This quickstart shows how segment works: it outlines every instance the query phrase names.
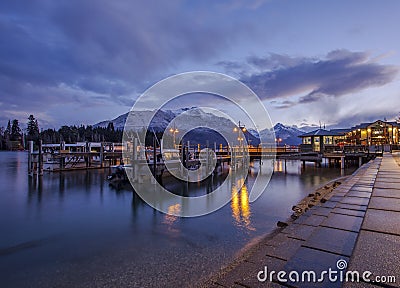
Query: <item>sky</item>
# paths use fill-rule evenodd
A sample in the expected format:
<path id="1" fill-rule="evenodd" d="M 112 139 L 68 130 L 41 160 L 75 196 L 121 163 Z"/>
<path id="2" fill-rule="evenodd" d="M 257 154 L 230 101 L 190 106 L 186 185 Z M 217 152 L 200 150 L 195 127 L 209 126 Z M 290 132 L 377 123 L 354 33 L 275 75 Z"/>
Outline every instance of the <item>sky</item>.
<path id="1" fill-rule="evenodd" d="M 399 1 L 292 1 L 278 0 L 188 1 L 178 0 L 162 1 L 50 0 L 12 1 L 2 0 L 0 6 L 0 126 L 6 126 L 8 119 L 18 119 L 24 124 L 31 113 L 38 119 L 41 128 L 57 128 L 65 124 L 92 124 L 116 117 L 130 110 L 136 99 L 151 86 L 168 76 L 190 71 L 214 71 L 235 77 L 250 87 L 259 97 L 269 113 L 273 123 L 302 126 L 323 123 L 330 127 L 348 127 L 363 122 L 386 118 L 393 121 L 400 113 L 400 72 Z M 228 105 L 221 105 L 221 111 L 233 109 Z"/>

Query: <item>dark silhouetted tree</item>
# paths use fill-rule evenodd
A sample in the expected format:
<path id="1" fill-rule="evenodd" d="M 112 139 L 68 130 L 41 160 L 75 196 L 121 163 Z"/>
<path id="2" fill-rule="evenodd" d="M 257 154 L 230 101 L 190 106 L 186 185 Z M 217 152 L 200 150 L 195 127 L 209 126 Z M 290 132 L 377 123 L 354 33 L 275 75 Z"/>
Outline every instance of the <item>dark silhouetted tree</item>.
<path id="1" fill-rule="evenodd" d="M 17 141 L 21 140 L 21 130 L 19 126 L 19 123 L 17 119 L 12 120 L 11 131 L 10 140 L 13 141 Z"/>
<path id="2" fill-rule="evenodd" d="M 27 129 L 27 140 L 33 141 L 36 143 L 38 143 L 40 136 L 40 134 L 37 119 L 32 115 L 31 114 L 28 118 Z"/>

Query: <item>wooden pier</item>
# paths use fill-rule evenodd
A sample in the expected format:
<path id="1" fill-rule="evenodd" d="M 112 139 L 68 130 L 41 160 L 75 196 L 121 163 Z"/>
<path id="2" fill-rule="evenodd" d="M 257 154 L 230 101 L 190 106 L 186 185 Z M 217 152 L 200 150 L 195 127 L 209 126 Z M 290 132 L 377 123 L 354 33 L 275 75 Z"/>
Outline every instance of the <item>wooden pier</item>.
<path id="1" fill-rule="evenodd" d="M 122 160 L 122 148 L 121 144 L 115 143 L 102 143 L 84 142 L 73 144 L 65 144 L 65 142 L 61 142 L 60 144 L 43 144 L 40 140 L 38 150 L 34 151 L 33 141 L 29 141 L 28 160 L 28 175 L 43 175 L 44 171 L 51 172 L 57 172 L 84 169 L 106 168 L 111 166 L 120 164 Z"/>
<path id="2" fill-rule="evenodd" d="M 129 178 L 139 182 L 146 181 L 149 176 L 143 166 L 148 166 L 155 177 L 160 178 L 170 167 L 163 159 L 165 151 L 161 152 L 159 147 L 154 142 L 152 147 L 141 146 L 138 139 L 132 139 L 132 141 L 124 144 L 118 143 L 103 143 L 83 142 L 67 145 L 64 141 L 59 144 L 43 144 L 39 142 L 38 150 L 34 151 L 33 141 L 29 142 L 28 175 L 43 175 L 44 171 L 53 172 L 106 168 L 113 167 L 114 170 L 118 165 L 122 165 Z M 360 166 L 364 163 L 380 154 L 376 151 L 372 153 L 364 147 L 330 147 L 321 153 L 316 152 L 302 151 L 297 147 L 277 147 L 273 145 L 266 147 L 237 146 L 233 147 L 223 147 L 214 143 L 213 147 L 202 150 L 199 144 L 191 145 L 189 141 L 186 145 L 175 146 L 179 149 L 169 149 L 172 154 L 168 157 L 174 158 L 175 164 L 184 173 L 184 168 L 196 170 L 201 164 L 207 173 L 214 169 L 228 165 L 230 169 L 235 170 L 247 166 L 244 164 L 261 158 L 274 159 L 281 159 L 285 161 L 285 168 L 287 160 L 295 160 L 302 161 L 305 168 L 305 162 L 312 162 L 319 168 L 324 160 L 331 166 L 344 168 L 350 165 L 356 165 Z"/>

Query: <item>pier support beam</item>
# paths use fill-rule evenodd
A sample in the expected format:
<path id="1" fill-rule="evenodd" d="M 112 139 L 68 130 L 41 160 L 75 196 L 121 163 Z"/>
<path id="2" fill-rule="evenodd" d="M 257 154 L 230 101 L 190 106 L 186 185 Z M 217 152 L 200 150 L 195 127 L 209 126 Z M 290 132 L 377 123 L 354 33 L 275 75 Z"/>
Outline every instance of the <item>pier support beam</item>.
<path id="1" fill-rule="evenodd" d="M 39 171 L 38 172 L 39 176 L 43 176 L 43 157 L 42 144 L 42 140 L 39 140 L 39 149 L 38 158 L 39 156 L 38 163 L 38 167 Z"/>
<path id="2" fill-rule="evenodd" d="M 29 142 L 28 159 L 28 175 L 32 176 L 33 172 L 33 161 L 32 157 L 34 147 L 33 145 L 33 141 L 29 141 L 28 144 Z"/>
<path id="3" fill-rule="evenodd" d="M 359 164 L 358 162 L 359 167 L 361 167 L 363 162 L 363 161 L 362 157 L 359 157 Z"/>
<path id="4" fill-rule="evenodd" d="M 100 149 L 100 167 L 103 168 L 103 164 L 104 152 L 104 144 L 105 143 L 101 142 Z"/>
<path id="5" fill-rule="evenodd" d="M 345 158 L 343 155 L 341 158 L 341 169 L 344 170 L 345 168 Z"/>

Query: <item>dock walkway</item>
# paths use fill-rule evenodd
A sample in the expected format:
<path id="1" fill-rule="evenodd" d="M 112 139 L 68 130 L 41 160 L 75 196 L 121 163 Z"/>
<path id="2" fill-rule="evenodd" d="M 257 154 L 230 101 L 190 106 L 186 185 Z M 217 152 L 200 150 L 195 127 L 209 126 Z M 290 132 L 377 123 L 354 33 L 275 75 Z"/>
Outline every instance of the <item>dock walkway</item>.
<path id="1" fill-rule="evenodd" d="M 204 287 L 400 287 L 400 155 L 385 154 L 384 156 L 375 159 L 364 165 L 326 197 L 327 201 L 314 206 L 284 229 L 274 235 L 261 241 L 245 258 L 221 272 L 206 283 Z M 359 271 L 360 279 L 365 270 L 373 273 L 367 279 L 375 279 L 375 276 L 396 276 L 396 283 L 371 283 L 361 282 L 357 283 L 342 281 L 331 282 L 326 274 L 322 283 L 315 283 L 308 281 L 289 281 L 288 274 L 292 271 L 297 271 L 301 276 L 303 271 L 314 271 L 318 279 L 323 270 L 328 272 L 330 268 L 344 274 L 348 271 Z M 278 281 L 277 273 L 284 270 L 286 282 Z M 258 273 L 262 281 L 265 276 L 267 281 L 260 282 L 257 277 Z M 277 272 L 269 277 L 272 270 Z"/>

